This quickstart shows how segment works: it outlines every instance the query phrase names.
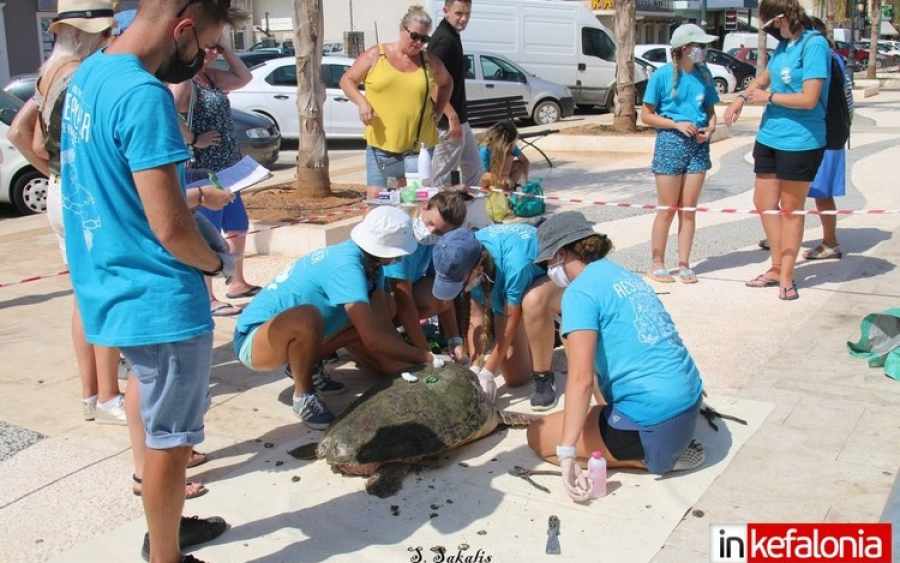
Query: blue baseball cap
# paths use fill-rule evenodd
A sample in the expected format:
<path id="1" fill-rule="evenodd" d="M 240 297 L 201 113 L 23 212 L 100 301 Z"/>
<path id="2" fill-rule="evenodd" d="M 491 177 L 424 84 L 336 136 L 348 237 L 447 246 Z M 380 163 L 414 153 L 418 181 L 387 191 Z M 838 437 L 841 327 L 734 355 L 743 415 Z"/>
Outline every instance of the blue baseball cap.
<path id="1" fill-rule="evenodd" d="M 112 36 L 120 36 L 130 25 L 133 22 L 136 12 L 135 8 L 130 10 L 127 10 L 116 13 L 114 17 L 117 26 L 113 29 Z"/>
<path id="2" fill-rule="evenodd" d="M 464 282 L 469 273 L 479 262 L 482 250 L 482 246 L 469 229 L 460 228 L 443 235 L 435 245 L 432 254 L 432 261 L 436 274 L 432 291 L 435 298 L 442 300 L 452 300 L 462 291 Z"/>

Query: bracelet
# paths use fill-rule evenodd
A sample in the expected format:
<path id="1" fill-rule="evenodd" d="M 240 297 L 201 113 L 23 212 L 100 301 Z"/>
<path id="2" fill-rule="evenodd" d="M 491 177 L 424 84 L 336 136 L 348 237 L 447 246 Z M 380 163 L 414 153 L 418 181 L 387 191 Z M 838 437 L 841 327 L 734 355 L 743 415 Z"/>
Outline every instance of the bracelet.
<path id="1" fill-rule="evenodd" d="M 738 93 L 737 97 L 742 99 L 746 102 L 750 101 L 749 100 L 749 96 L 743 93 L 739 94 Z"/>
<path id="2" fill-rule="evenodd" d="M 192 139 L 190 143 L 187 144 L 191 147 L 194 147 L 196 144 L 198 139 L 198 135 L 196 132 L 192 132 Z"/>
<path id="3" fill-rule="evenodd" d="M 774 92 L 770 92 L 768 99 L 768 103 L 774 105 L 773 96 L 774 96 Z"/>
<path id="4" fill-rule="evenodd" d="M 212 277 L 216 276 L 222 272 L 225 266 L 224 261 L 221 256 L 217 255 L 220 261 L 220 266 L 214 271 L 210 271 L 200 270 L 203 275 L 207 276 Z"/>
<path id="5" fill-rule="evenodd" d="M 577 458 L 576 450 L 575 446 L 564 446 L 558 445 L 556 448 L 556 454 L 557 458 L 561 461 L 565 459 L 573 459 Z"/>
<path id="6" fill-rule="evenodd" d="M 457 337 L 451 337 L 447 338 L 447 345 L 449 346 L 453 346 L 462 345 L 463 343 L 463 338 L 459 336 L 455 336 Z"/>

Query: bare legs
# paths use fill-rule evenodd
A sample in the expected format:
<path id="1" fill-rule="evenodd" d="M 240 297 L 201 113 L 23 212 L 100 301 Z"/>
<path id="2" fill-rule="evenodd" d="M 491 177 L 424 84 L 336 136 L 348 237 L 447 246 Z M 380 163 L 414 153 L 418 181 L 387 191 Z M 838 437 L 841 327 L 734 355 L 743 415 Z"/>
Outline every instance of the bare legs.
<path id="1" fill-rule="evenodd" d="M 118 374 L 119 353 L 117 348 L 111 348 L 93 345 L 87 342 L 77 302 L 73 308 L 71 327 L 72 339 L 82 387 L 82 398 L 86 399 L 96 396 L 99 403 L 104 403 L 119 395 Z"/>
<path id="2" fill-rule="evenodd" d="M 782 215 L 762 215 L 762 224 L 769 243 L 772 264 L 765 276 L 779 280 L 781 288 L 792 288 L 794 283 L 794 268 L 802 239 L 804 224 L 804 215 L 780 214 Z M 811 182 L 777 180 L 773 174 L 758 174 L 754 194 L 754 203 L 757 210 L 771 210 L 780 209 L 785 212 L 803 210 Z"/>
<path id="3" fill-rule="evenodd" d="M 829 247 L 834 248 L 838 246 L 836 231 L 837 219 L 836 215 L 821 215 L 820 218 L 823 229 L 823 233 L 822 244 Z M 827 198 L 815 198 L 816 207 L 820 211 L 832 211 L 836 210 L 836 202 L 832 196 Z"/>
<path id="4" fill-rule="evenodd" d="M 706 173 L 675 176 L 656 174 L 658 205 L 672 207 L 696 207 L 705 179 Z M 654 221 L 651 233 L 652 270 L 665 269 L 665 257 L 666 243 L 671 224 L 676 214 L 674 210 L 658 211 Z M 678 211 L 678 237 L 679 271 L 690 269 L 690 254 L 695 232 L 695 212 Z"/>
<path id="5" fill-rule="evenodd" d="M 532 365 L 535 372 L 546 372 L 551 370 L 554 338 L 554 316 L 560 314 L 560 305 L 563 289 L 555 284 L 546 276 L 536 281 L 526 293 L 523 300 L 523 323 L 531 354 Z"/>

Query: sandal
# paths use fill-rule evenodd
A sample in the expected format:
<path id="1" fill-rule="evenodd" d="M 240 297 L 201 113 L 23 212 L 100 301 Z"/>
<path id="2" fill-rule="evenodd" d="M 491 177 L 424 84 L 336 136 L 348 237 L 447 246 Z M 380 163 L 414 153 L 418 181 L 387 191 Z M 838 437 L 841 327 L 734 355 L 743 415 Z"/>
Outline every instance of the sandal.
<path id="1" fill-rule="evenodd" d="M 668 270 L 661 268 L 649 272 L 648 276 L 653 280 L 660 283 L 671 283 L 675 281 L 674 277 L 669 274 Z"/>
<path id="2" fill-rule="evenodd" d="M 200 497 L 206 494 L 209 490 L 201 483 L 188 480 L 185 485 L 185 499 L 188 500 Z M 135 475 L 133 475 L 133 479 L 136 484 L 132 488 L 132 492 L 134 496 L 141 497 L 142 495 L 142 491 L 140 485 L 142 485 L 142 480 Z"/>
<path id="3" fill-rule="evenodd" d="M 807 260 L 835 259 L 839 259 L 843 256 L 839 245 L 835 245 L 834 247 L 830 247 L 824 243 L 812 249 L 803 252 L 802 257 Z"/>
<path id="4" fill-rule="evenodd" d="M 799 298 L 799 293 L 796 284 L 792 284 L 792 286 L 788 287 L 780 287 L 780 291 L 779 298 L 784 301 L 788 301 L 795 300 Z"/>
<path id="5" fill-rule="evenodd" d="M 243 310 L 239 307 L 231 304 L 226 303 L 215 307 L 211 307 L 210 312 L 213 317 L 233 317 L 241 314 Z"/>
<path id="6" fill-rule="evenodd" d="M 765 250 L 769 250 L 770 248 L 769 243 L 767 238 L 765 238 L 758 241 L 758 247 L 761 249 Z"/>
<path id="7" fill-rule="evenodd" d="M 188 469 L 192 468 L 197 467 L 206 463 L 209 459 L 208 454 L 192 450 L 190 459 L 186 466 Z"/>
<path id="8" fill-rule="evenodd" d="M 745 282 L 745 287 L 760 288 L 774 287 L 779 285 L 779 280 L 774 279 L 770 278 L 765 275 L 760 275 L 752 280 Z"/>
<path id="9" fill-rule="evenodd" d="M 698 279 L 694 271 L 690 268 L 686 268 L 682 270 L 677 274 L 677 279 L 683 283 L 688 284 L 697 283 Z"/>

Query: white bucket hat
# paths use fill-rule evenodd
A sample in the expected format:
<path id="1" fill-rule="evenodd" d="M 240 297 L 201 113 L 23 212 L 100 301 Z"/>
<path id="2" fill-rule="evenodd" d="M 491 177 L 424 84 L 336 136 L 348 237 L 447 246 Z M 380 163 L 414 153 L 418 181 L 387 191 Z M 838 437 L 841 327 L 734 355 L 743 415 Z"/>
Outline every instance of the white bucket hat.
<path id="1" fill-rule="evenodd" d="M 705 32 L 702 28 L 695 24 L 683 24 L 673 32 L 670 43 L 672 48 L 678 48 L 692 43 L 707 44 L 717 40 L 719 36 L 710 35 Z"/>
<path id="2" fill-rule="evenodd" d="M 57 33 L 62 24 L 70 25 L 88 33 L 98 33 L 115 26 L 114 13 L 114 8 L 112 0 L 58 0 L 58 16 L 48 29 L 52 33 Z"/>
<path id="3" fill-rule="evenodd" d="M 418 243 L 413 233 L 412 223 L 408 214 L 401 210 L 390 206 L 381 206 L 369 212 L 362 221 L 351 230 L 350 237 L 358 246 L 371 255 L 381 258 L 394 258 L 410 254 L 418 248 Z"/>

